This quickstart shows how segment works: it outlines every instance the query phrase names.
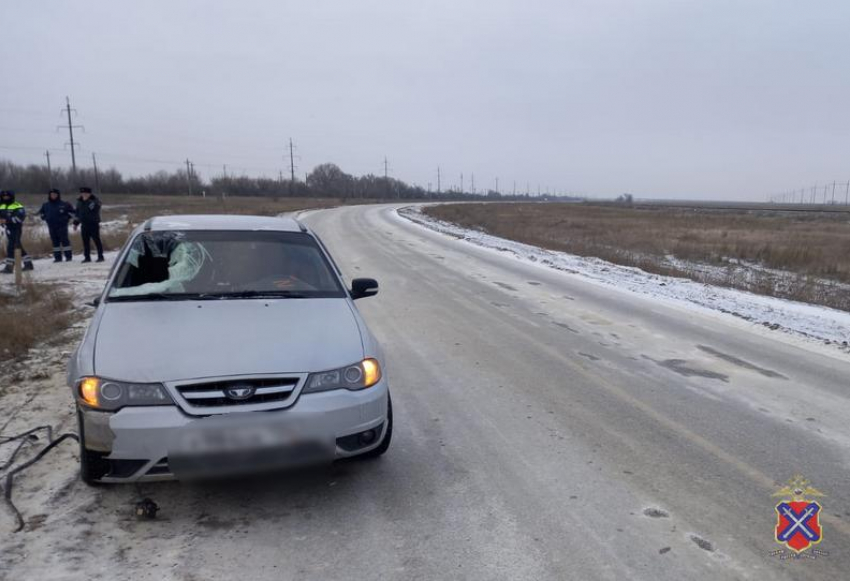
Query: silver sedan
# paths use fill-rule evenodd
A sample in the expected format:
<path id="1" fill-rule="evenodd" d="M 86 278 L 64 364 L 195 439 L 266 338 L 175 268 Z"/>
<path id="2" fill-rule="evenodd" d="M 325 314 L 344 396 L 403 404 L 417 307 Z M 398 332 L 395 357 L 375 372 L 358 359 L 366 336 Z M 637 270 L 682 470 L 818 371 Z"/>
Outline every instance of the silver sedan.
<path id="1" fill-rule="evenodd" d="M 252 473 L 353 456 L 379 456 L 389 448 L 392 431 L 392 409 L 381 349 L 352 301 L 378 293 L 376 280 L 355 278 L 347 289 L 340 272 L 318 237 L 295 219 L 222 216 L 174 216 L 148 220 L 132 234 L 119 257 L 102 294 L 93 303 L 97 310 L 85 335 L 69 363 L 68 381 L 78 408 L 82 479 L 87 482 L 124 482 L 173 478 L 186 479 Z"/>

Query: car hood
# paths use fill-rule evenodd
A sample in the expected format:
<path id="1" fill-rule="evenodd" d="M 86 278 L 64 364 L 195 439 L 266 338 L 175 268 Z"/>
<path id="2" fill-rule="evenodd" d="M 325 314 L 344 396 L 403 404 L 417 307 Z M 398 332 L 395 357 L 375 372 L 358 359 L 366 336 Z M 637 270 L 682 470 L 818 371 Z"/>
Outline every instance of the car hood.
<path id="1" fill-rule="evenodd" d="M 173 381 L 206 377 L 248 374 L 312 372 L 337 368 L 363 359 L 363 349 L 359 327 L 346 299 L 252 299 L 164 302 L 111 302 L 106 304 L 97 331 L 93 370 L 99 376 L 120 380 L 143 382 Z"/>

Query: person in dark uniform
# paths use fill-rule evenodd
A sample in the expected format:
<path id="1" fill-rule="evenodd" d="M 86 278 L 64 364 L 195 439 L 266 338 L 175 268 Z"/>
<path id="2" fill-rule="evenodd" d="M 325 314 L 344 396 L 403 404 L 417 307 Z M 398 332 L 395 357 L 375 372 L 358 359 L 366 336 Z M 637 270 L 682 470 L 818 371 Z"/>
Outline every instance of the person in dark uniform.
<path id="1" fill-rule="evenodd" d="M 26 215 L 25 207 L 15 200 L 15 195 L 13 191 L 0 191 L 0 221 L 4 226 L 7 239 L 5 263 L 2 272 L 8 274 L 14 272 L 15 252 L 16 247 L 21 250 L 23 264 L 23 270 L 33 270 L 34 266 L 30 257 L 21 244 L 23 229 L 23 225 Z"/>
<path id="2" fill-rule="evenodd" d="M 79 189 L 80 193 L 76 208 L 76 216 L 74 220 L 74 230 L 80 225 L 84 254 L 84 258 L 82 262 L 91 262 L 90 248 L 91 242 L 94 242 L 98 255 L 97 262 L 104 262 L 103 249 L 100 234 L 100 219 L 101 202 L 92 192 L 91 188 L 87 187 L 82 187 Z"/>
<path id="3" fill-rule="evenodd" d="M 61 192 L 57 189 L 51 189 L 48 194 L 48 201 L 43 204 L 38 215 L 47 223 L 53 248 L 54 262 L 62 262 L 63 253 L 66 261 L 72 261 L 72 250 L 68 233 L 68 225 L 75 212 L 74 207 L 69 203 L 61 199 Z"/>

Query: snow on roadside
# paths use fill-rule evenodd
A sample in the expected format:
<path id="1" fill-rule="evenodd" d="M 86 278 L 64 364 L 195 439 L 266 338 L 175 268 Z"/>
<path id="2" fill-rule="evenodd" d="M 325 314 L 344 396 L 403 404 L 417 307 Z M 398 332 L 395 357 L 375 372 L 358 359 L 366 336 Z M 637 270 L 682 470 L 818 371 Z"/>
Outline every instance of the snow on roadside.
<path id="1" fill-rule="evenodd" d="M 24 273 L 24 279 L 56 285 L 61 290 L 69 291 L 78 299 L 91 300 L 102 291 L 110 268 L 119 251 L 110 251 L 104 253 L 105 262 L 81 263 L 80 255 L 74 256 L 74 262 L 67 262 L 55 263 L 52 258 L 37 259 L 33 260 L 34 270 Z M 11 275 L 1 275 L 0 280 L 0 293 L 13 293 L 15 276 Z"/>
<path id="2" fill-rule="evenodd" d="M 37 426 L 51 426 L 54 435 L 77 430 L 74 402 L 66 383 L 66 364 L 73 349 L 84 333 L 94 309 L 84 305 L 101 292 L 117 252 L 107 252 L 103 263 L 80 263 L 81 257 L 75 256 L 73 262 L 53 263 L 52 258 L 34 260 L 35 270 L 24 273 L 24 280 L 52 285 L 73 296 L 71 308 L 77 315 L 67 327 L 56 327 L 46 340 L 2 364 L 3 372 L 0 382 L 0 409 L 5 410 L 0 422 L 0 434 L 7 436 L 18 434 Z M 15 504 L 23 514 L 26 529 L 17 536 L 12 533 L 16 524 L 11 511 L 5 506 L 0 507 L 0 576 L 18 566 L 30 571 L 33 578 L 71 578 L 69 571 L 79 570 L 85 561 L 70 562 L 74 553 L 65 539 L 80 538 L 93 530 L 95 524 L 83 518 L 99 508 L 98 492 L 79 482 L 77 448 L 73 441 L 65 441 L 36 464 L 16 477 L 13 488 Z M 46 443 L 46 433 L 38 432 L 38 440 L 27 440 L 14 462 L 17 467 L 36 454 Z M 18 446 L 0 440 L 0 466 L 5 466 Z M 15 294 L 14 275 L 0 275 L 0 294 Z M 104 541 L 100 549 L 109 550 L 108 541 Z M 25 319 L 10 324 L 28 324 Z"/>
<path id="3" fill-rule="evenodd" d="M 582 277 L 591 282 L 679 304 L 728 314 L 769 328 L 836 345 L 845 350 L 850 350 L 850 313 L 830 308 L 761 295 L 739 290 L 696 282 L 682 278 L 652 274 L 637 268 L 617 265 L 597 258 L 580 256 L 545 249 L 505 239 L 436 219 L 422 213 L 421 206 L 411 206 L 398 209 L 400 216 L 429 229 L 486 248 L 512 254 L 518 259 Z"/>

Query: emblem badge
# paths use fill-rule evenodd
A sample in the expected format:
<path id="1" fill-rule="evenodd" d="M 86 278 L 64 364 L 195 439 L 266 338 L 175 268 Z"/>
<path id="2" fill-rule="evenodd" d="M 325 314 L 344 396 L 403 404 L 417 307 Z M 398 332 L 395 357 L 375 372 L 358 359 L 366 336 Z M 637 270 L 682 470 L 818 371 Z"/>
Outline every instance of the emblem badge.
<path id="1" fill-rule="evenodd" d="M 235 386 L 227 388 L 224 391 L 225 396 L 229 399 L 237 401 L 240 401 L 248 399 L 253 396 L 255 392 L 255 388 L 251 386 L 243 385 L 241 386 Z"/>
<path id="2" fill-rule="evenodd" d="M 775 541 L 798 554 L 819 543 L 823 537 L 823 530 L 820 521 L 821 505 L 811 497 L 824 497 L 823 493 L 810 486 L 810 482 L 802 476 L 798 475 L 788 481 L 787 485 L 778 490 L 773 496 L 782 498 L 775 508 L 777 522 L 774 533 Z"/>

